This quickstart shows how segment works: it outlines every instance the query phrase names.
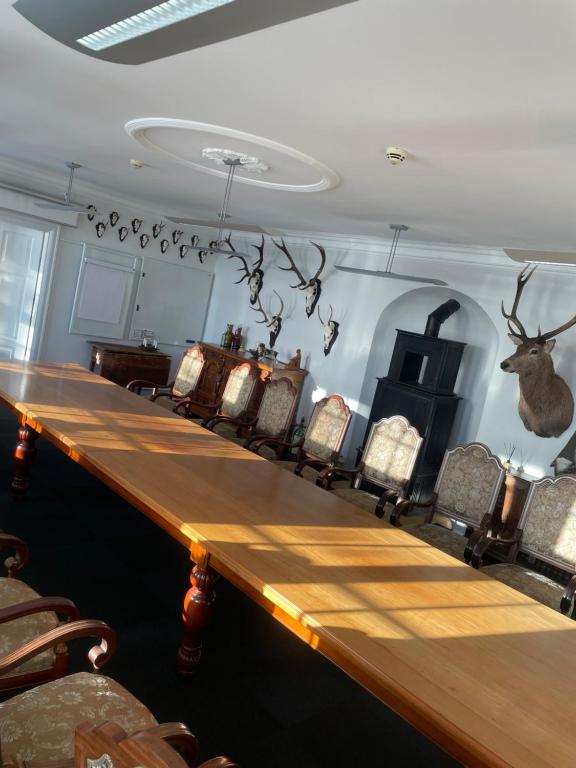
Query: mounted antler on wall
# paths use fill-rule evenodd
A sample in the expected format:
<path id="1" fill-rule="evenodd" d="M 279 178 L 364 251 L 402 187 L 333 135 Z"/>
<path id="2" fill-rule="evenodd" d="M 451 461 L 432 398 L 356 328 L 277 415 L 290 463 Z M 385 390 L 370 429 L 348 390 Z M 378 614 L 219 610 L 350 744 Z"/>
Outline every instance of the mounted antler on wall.
<path id="1" fill-rule="evenodd" d="M 282 251 L 287 257 L 290 263 L 290 267 L 278 267 L 284 271 L 293 271 L 299 279 L 299 283 L 290 287 L 305 291 L 306 305 L 306 313 L 309 319 L 314 312 L 321 294 L 322 282 L 319 277 L 325 265 L 326 259 L 325 249 L 320 245 L 311 241 L 313 245 L 317 248 L 321 256 L 321 262 L 319 268 L 312 278 L 306 279 L 297 267 L 286 246 L 284 239 L 279 243 L 272 238 L 274 245 Z"/>
<path id="2" fill-rule="evenodd" d="M 576 324 L 576 316 L 554 330 L 543 333 L 538 328 L 538 336 L 529 337 L 517 313 L 523 290 L 536 268 L 525 267 L 517 278 L 516 294 L 511 312 L 507 313 L 502 302 L 501 310 L 503 315 L 508 321 L 509 337 L 517 347 L 516 352 L 500 364 L 503 371 L 519 374 L 520 396 L 518 411 L 526 429 L 541 437 L 558 437 L 571 425 L 574 411 L 574 403 L 572 394 L 564 379 L 555 373 L 551 354 L 556 342 L 553 338 Z"/>
<path id="3" fill-rule="evenodd" d="M 261 289 L 262 291 L 264 274 L 261 268 L 263 262 L 264 238 L 262 234 L 262 241 L 260 245 L 251 245 L 259 251 L 259 256 L 256 262 L 252 264 L 252 268 L 249 267 L 246 258 L 237 252 L 231 241 L 231 233 L 224 239 L 232 252 L 228 258 L 237 258 L 241 260 L 242 266 L 237 270 L 244 273 L 241 277 L 235 284 L 241 284 L 246 278 L 250 293 L 250 303 L 253 307 L 257 302 Z"/>
<path id="4" fill-rule="evenodd" d="M 257 307 L 250 307 L 255 311 L 260 312 L 263 316 L 265 320 L 255 321 L 259 324 L 265 324 L 270 330 L 269 347 L 273 349 L 282 328 L 282 313 L 284 309 L 284 302 L 275 289 L 274 292 L 280 301 L 281 306 L 278 312 L 270 318 L 268 316 L 262 306 L 259 296 L 256 297 Z"/>
<path id="5" fill-rule="evenodd" d="M 333 312 L 332 304 L 330 307 L 330 314 L 327 322 L 325 324 L 320 315 L 320 308 L 318 305 L 318 316 L 323 327 L 324 337 L 324 355 L 327 356 L 330 352 L 339 334 L 339 322 L 332 320 Z"/>

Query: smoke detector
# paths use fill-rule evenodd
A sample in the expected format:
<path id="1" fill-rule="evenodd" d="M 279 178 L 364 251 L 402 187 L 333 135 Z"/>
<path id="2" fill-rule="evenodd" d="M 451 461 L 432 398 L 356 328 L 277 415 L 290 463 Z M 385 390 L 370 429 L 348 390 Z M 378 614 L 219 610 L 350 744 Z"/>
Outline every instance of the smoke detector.
<path id="1" fill-rule="evenodd" d="M 386 147 L 386 155 L 389 160 L 393 165 L 401 163 L 406 159 L 408 153 L 405 149 L 397 147 Z"/>

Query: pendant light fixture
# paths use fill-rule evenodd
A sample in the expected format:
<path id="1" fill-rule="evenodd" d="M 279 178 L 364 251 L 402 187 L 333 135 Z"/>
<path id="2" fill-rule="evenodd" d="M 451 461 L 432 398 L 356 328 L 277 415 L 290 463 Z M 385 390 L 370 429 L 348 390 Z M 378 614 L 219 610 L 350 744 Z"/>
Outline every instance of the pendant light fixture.
<path id="1" fill-rule="evenodd" d="M 75 170 L 82 167 L 80 164 L 73 162 L 67 162 L 66 165 L 70 170 L 68 185 L 67 191 L 64 198 L 64 203 L 52 202 L 44 202 L 36 203 L 37 207 L 44 209 L 64 212 L 64 211 L 88 215 L 96 212 L 93 207 L 89 209 L 85 206 L 75 204 L 71 202 L 71 194 L 73 181 Z"/>
<path id="2" fill-rule="evenodd" d="M 370 270 L 353 267 L 339 266 L 335 266 L 337 270 L 356 274 L 367 275 L 400 280 L 443 286 L 449 285 L 442 280 L 431 278 L 409 275 L 393 272 L 392 269 L 398 243 L 401 233 L 408 230 L 407 225 L 401 225 L 393 224 L 389 226 L 394 232 L 387 261 L 385 270 Z"/>

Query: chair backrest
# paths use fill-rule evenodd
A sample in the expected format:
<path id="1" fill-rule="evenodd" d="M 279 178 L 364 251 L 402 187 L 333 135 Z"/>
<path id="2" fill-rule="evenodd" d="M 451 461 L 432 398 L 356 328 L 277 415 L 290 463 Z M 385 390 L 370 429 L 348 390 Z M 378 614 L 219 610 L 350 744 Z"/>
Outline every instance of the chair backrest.
<path id="1" fill-rule="evenodd" d="M 185 352 L 176 375 L 172 391 L 175 396 L 180 397 L 185 397 L 196 389 L 205 363 L 205 357 L 200 345 L 194 345 Z"/>
<path id="2" fill-rule="evenodd" d="M 230 371 L 222 396 L 222 400 L 220 411 L 223 415 L 235 418 L 242 416 L 245 412 L 249 405 L 259 378 L 259 369 L 249 363 L 244 363 L 235 367 Z"/>
<path id="3" fill-rule="evenodd" d="M 255 433 L 275 437 L 285 435 L 291 426 L 297 402 L 298 392 L 289 378 L 278 378 L 267 383 L 260 405 L 255 428 Z"/>
<path id="4" fill-rule="evenodd" d="M 576 477 L 569 475 L 563 475 L 558 477 L 545 477 L 538 481 L 532 483 L 518 526 L 522 531 L 520 550 L 565 570 L 576 571 Z"/>
<path id="5" fill-rule="evenodd" d="M 314 408 L 310 422 L 305 435 L 302 450 L 308 455 L 325 460 L 335 459 L 340 453 L 352 415 L 350 410 L 340 395 L 334 394 L 317 402 Z"/>
<path id="6" fill-rule="evenodd" d="M 384 418 L 372 425 L 364 450 L 359 473 L 355 482 L 356 487 L 360 484 L 363 478 L 377 485 L 399 491 L 403 491 L 411 478 L 423 440 L 418 431 L 402 416 L 393 416 L 389 418 Z"/>
<path id="7" fill-rule="evenodd" d="M 494 510 L 502 484 L 505 479 L 505 471 L 499 459 L 482 443 L 470 443 L 455 448 L 446 452 L 440 469 L 435 488 L 437 499 L 435 509 L 455 519 L 477 527 L 486 513 L 492 514 Z"/>

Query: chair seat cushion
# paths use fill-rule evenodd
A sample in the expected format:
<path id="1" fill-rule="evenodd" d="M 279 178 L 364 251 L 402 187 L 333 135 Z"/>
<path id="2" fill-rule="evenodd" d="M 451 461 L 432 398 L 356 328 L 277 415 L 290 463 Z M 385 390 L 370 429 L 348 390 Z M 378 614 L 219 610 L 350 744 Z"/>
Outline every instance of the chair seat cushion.
<path id="1" fill-rule="evenodd" d="M 57 615 L 52 612 L 44 612 L 13 620 L 0 625 L 0 656 L 3 657 L 30 641 L 58 626 L 59 622 Z M 23 582 L 13 578 L 0 578 L 0 608 L 5 608 L 40 597 L 34 590 Z M 53 649 L 49 649 L 24 663 L 1 677 L 12 677 L 22 674 L 52 669 L 55 663 L 55 654 Z"/>
<path id="2" fill-rule="evenodd" d="M 169 397 L 160 397 L 152 402 L 161 407 L 171 411 L 174 407 L 176 403 L 176 400 Z"/>
<path id="3" fill-rule="evenodd" d="M 449 529 L 433 523 L 425 523 L 413 527 L 409 527 L 409 532 L 414 536 L 464 562 L 464 552 L 467 542 L 467 538 Z M 404 517 L 402 526 L 404 528 Z"/>
<path id="4" fill-rule="evenodd" d="M 545 576 L 516 564 L 503 563 L 489 566 L 482 568 L 482 572 L 500 581 L 538 601 L 556 610 L 560 610 L 560 603 L 565 587 Z"/>
<path id="5" fill-rule="evenodd" d="M 237 437 L 238 427 L 225 422 L 218 422 L 215 426 L 213 431 L 217 434 L 228 439 L 232 440 Z M 241 443 L 245 442 L 241 439 Z"/>
<path id="6" fill-rule="evenodd" d="M 332 493 L 342 499 L 370 513 L 374 514 L 379 497 L 362 490 L 348 487 L 343 488 L 335 488 Z"/>
<path id="7" fill-rule="evenodd" d="M 109 720 L 115 722 L 129 734 L 157 725 L 156 721 L 148 709 L 123 687 L 110 678 L 90 673 L 78 673 L 42 685 L 20 694 L 0 704 L 0 739 L 3 761 L 29 767 L 72 758 L 74 754 L 74 733 L 77 725 L 87 721 L 94 725 Z"/>

